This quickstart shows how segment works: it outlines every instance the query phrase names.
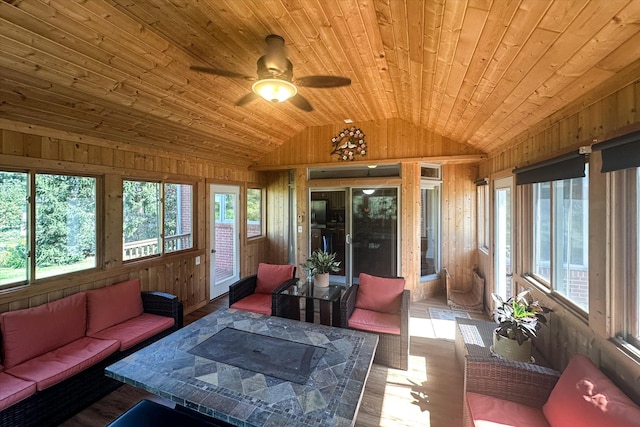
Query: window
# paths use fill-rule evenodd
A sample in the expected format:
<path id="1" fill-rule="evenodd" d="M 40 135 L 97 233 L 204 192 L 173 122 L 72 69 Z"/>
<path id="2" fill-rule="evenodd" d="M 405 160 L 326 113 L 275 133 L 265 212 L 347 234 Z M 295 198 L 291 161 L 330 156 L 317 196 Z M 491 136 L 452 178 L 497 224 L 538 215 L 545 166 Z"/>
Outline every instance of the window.
<path id="1" fill-rule="evenodd" d="M 433 186 L 433 187 L 421 189 L 421 222 L 420 226 L 421 230 L 421 277 L 436 274 L 439 270 L 439 246 L 440 204 L 440 186 Z"/>
<path id="2" fill-rule="evenodd" d="M 588 178 L 584 177 L 532 184 L 532 273 L 535 278 L 585 311 L 588 311 L 588 207 Z"/>
<path id="3" fill-rule="evenodd" d="M 422 173 L 421 184 L 421 198 L 420 229 L 421 245 L 420 249 L 421 275 L 422 278 L 437 274 L 440 270 L 440 219 L 441 205 L 440 194 L 441 180 L 432 178 L 441 176 L 441 165 L 422 165 L 421 169 Z"/>
<path id="4" fill-rule="evenodd" d="M 592 145 L 593 152 L 600 152 L 602 161 L 600 171 L 607 174 L 607 194 L 601 197 L 608 197 L 610 209 L 605 213 L 607 222 L 611 227 L 609 231 L 601 230 L 607 237 L 606 245 L 607 249 L 609 271 L 607 271 L 608 282 L 607 297 L 613 299 L 612 313 L 613 327 L 612 334 L 636 348 L 636 357 L 640 349 L 640 130 Z"/>
<path id="5" fill-rule="evenodd" d="M 96 211 L 96 195 L 97 179 L 92 177 L 1 171 L 0 176 L 0 215 L 3 219 L 0 229 L 0 285 L 25 283 L 29 281 L 97 267 L 96 252 Z M 28 219 L 33 215 L 35 221 L 32 225 Z M 33 199 L 34 203 L 29 205 L 28 201 Z"/>
<path id="6" fill-rule="evenodd" d="M 26 173 L 0 171 L 0 218 L 4 218 L 0 223 L 0 286 L 12 283 L 27 281 L 27 249 L 28 245 L 27 228 L 28 206 L 27 202 L 28 196 L 28 177 Z"/>
<path id="7" fill-rule="evenodd" d="M 234 205 L 233 194 L 225 193 L 216 193 L 215 198 L 215 222 L 233 222 L 235 218 L 235 212 Z"/>
<path id="8" fill-rule="evenodd" d="M 192 185 L 166 183 L 164 187 L 164 246 L 165 252 L 171 252 L 193 248 L 193 234 L 192 230 L 193 218 L 192 219 L 193 206 Z"/>
<path id="9" fill-rule="evenodd" d="M 256 188 L 249 188 L 247 191 L 247 238 L 257 237 L 262 235 L 262 189 Z"/>
<path id="10" fill-rule="evenodd" d="M 615 267 L 612 272 L 613 286 L 613 293 L 616 299 L 615 332 L 620 338 L 640 350 L 640 167 L 618 171 L 613 173 L 610 189 L 613 196 L 612 204 L 613 210 L 611 215 L 614 220 L 613 243 L 612 263 Z"/>
<path id="11" fill-rule="evenodd" d="M 133 181 L 124 180 L 123 185 L 123 260 L 129 260 L 161 254 L 163 247 L 166 253 L 193 248 L 192 216 L 193 208 L 193 185 L 167 183 L 163 185 L 157 182 Z M 161 214 L 164 209 L 164 215 Z"/>
<path id="12" fill-rule="evenodd" d="M 636 228 L 635 237 L 636 266 L 635 277 L 636 280 L 634 289 L 635 293 L 631 296 L 630 301 L 632 301 L 632 310 L 634 314 L 630 317 L 635 319 L 634 325 L 632 325 L 632 334 L 636 347 L 640 348 L 640 167 L 636 171 L 636 187 L 634 192 L 636 201 L 635 205 L 636 209 L 636 219 L 635 224 Z"/>
<path id="13" fill-rule="evenodd" d="M 489 235 L 489 186 L 485 184 L 477 186 L 477 210 L 478 244 L 478 248 L 483 249 L 488 252 L 489 244 L 490 240 Z"/>

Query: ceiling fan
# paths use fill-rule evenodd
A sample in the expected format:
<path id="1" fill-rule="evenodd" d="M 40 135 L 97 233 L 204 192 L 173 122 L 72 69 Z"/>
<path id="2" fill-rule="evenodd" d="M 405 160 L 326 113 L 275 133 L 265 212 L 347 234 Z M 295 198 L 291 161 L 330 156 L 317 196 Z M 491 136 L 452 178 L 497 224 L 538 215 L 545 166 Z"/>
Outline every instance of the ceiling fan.
<path id="1" fill-rule="evenodd" d="M 232 78 L 238 78 L 254 82 L 252 86 L 252 91 L 238 100 L 234 105 L 243 106 L 260 97 L 273 103 L 289 101 L 297 107 L 308 112 L 314 110 L 308 100 L 298 93 L 297 86 L 315 88 L 331 88 L 351 85 L 351 81 L 348 77 L 325 75 L 315 75 L 293 78 L 293 65 L 287 57 L 284 38 L 278 35 L 272 34 L 265 38 L 267 45 L 266 54 L 259 58 L 257 62 L 257 78 L 226 70 L 199 66 L 191 66 L 191 70 Z"/>

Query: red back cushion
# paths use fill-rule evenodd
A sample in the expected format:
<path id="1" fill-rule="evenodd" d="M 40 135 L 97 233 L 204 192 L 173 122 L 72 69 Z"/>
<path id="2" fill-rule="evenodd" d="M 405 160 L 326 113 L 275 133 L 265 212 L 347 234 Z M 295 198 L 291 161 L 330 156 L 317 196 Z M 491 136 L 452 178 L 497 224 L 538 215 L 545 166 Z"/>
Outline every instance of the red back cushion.
<path id="1" fill-rule="evenodd" d="M 87 308 L 88 312 L 87 319 L 87 335 L 91 335 L 102 330 L 122 322 L 138 316 L 143 313 L 143 308 L 140 290 L 140 283 L 139 279 L 133 279 L 129 281 L 99 289 L 93 290 L 87 292 Z"/>
<path id="2" fill-rule="evenodd" d="M 56 301 L 32 308 L 7 312 L 0 314 L 0 322 L 4 354 L 3 363 L 6 369 L 65 345 L 84 336 L 86 329 L 86 292 L 81 292 Z"/>
<path id="3" fill-rule="evenodd" d="M 569 364 L 559 379 L 543 408 L 543 413 L 552 427 L 572 426 L 589 427 L 610 427 L 639 425 L 640 419 L 640 409 L 597 368 L 588 357 L 577 353 L 572 358 Z"/>
<path id="4" fill-rule="evenodd" d="M 400 311 L 405 283 L 405 278 L 384 278 L 362 273 L 359 274 L 359 285 L 355 307 L 360 309 L 371 310 L 379 312 L 396 314 Z"/>
<path id="5" fill-rule="evenodd" d="M 256 291 L 258 293 L 272 293 L 274 289 L 285 281 L 293 278 L 294 272 L 294 265 L 275 265 L 260 263 L 258 267 Z"/>

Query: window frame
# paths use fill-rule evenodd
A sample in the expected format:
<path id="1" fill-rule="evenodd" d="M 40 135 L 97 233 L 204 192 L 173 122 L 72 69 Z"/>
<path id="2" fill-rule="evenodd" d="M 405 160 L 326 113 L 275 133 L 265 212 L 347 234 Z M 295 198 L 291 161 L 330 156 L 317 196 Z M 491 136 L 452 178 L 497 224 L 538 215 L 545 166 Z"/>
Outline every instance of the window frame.
<path id="1" fill-rule="evenodd" d="M 559 287 L 554 285 L 555 265 L 556 228 L 556 218 L 558 209 L 555 205 L 556 181 L 545 181 L 537 184 L 550 183 L 550 189 L 550 266 L 550 280 L 545 278 L 534 272 L 535 241 L 534 225 L 536 216 L 533 211 L 535 190 L 533 184 L 520 185 L 523 203 L 522 210 L 519 215 L 524 226 L 526 241 L 528 242 L 523 254 L 524 268 L 523 277 L 529 282 L 556 300 L 568 309 L 584 319 L 588 319 L 589 309 L 589 298 L 587 298 L 587 309 L 582 307 L 568 296 L 561 293 L 558 289 Z M 589 227 L 590 203 L 588 191 L 590 183 L 590 170 L 589 163 L 585 161 L 585 176 L 581 178 L 586 180 L 587 197 L 586 210 L 582 212 L 587 218 L 587 224 L 583 228 L 583 234 L 589 237 Z M 587 267 L 587 276 L 590 269 L 588 251 L 589 239 L 583 249 L 587 254 L 586 260 L 583 255 L 583 265 Z"/>
<path id="2" fill-rule="evenodd" d="M 610 198 L 610 216 L 611 220 L 609 234 L 611 236 L 610 265 L 618 267 L 610 270 L 610 286 L 612 294 L 612 315 L 613 321 L 611 335 L 622 343 L 623 348 L 630 347 L 640 358 L 640 264 L 640 208 L 640 167 L 607 173 L 607 187 Z"/>
<path id="3" fill-rule="evenodd" d="M 253 240 L 263 238 L 265 237 L 265 216 L 266 218 L 265 210 L 266 192 L 265 188 L 257 185 L 248 185 L 245 190 L 245 224 L 246 230 L 245 235 L 247 240 Z M 259 222 L 259 226 L 260 230 L 259 234 L 250 236 L 249 233 L 249 217 L 248 213 L 249 197 L 249 190 L 258 190 L 260 193 Z"/>
<path id="4" fill-rule="evenodd" d="M 489 255 L 490 249 L 491 236 L 490 231 L 490 196 L 491 192 L 488 183 L 483 185 L 477 185 L 476 189 L 477 205 L 477 246 L 479 250 L 481 250 Z"/>
<path id="5" fill-rule="evenodd" d="M 161 207 L 162 217 L 162 235 L 163 255 L 167 255 L 192 250 L 196 248 L 196 203 L 196 192 L 197 188 L 195 183 L 185 182 L 174 180 L 162 180 L 162 203 Z M 166 251 L 165 228 L 166 218 L 165 187 L 168 185 L 175 185 L 179 186 L 186 185 L 191 187 L 190 213 L 191 221 L 191 247 L 172 251 Z"/>
<path id="6" fill-rule="evenodd" d="M 122 231 L 121 248 L 120 253 L 122 257 L 122 263 L 125 264 L 170 256 L 196 250 L 197 246 L 196 238 L 197 234 L 196 226 L 197 222 L 196 213 L 197 215 L 197 183 L 176 179 L 162 179 L 160 180 L 148 178 L 128 177 L 122 177 L 121 183 L 122 195 L 120 207 L 122 215 Z M 149 183 L 154 183 L 160 186 L 159 198 L 158 202 L 160 206 L 159 213 L 159 245 L 158 243 L 159 252 L 154 254 L 133 258 L 125 259 L 124 246 L 124 225 L 125 217 L 124 208 L 124 191 L 125 181 Z M 181 249 L 174 251 L 166 251 L 165 246 L 165 184 L 182 185 L 187 185 L 191 186 L 191 236 L 192 244 L 190 248 Z"/>
<path id="7" fill-rule="evenodd" d="M 421 166 L 421 171 L 426 168 L 430 170 L 436 171 L 437 177 L 430 177 L 420 176 L 420 198 L 422 198 L 422 191 L 428 189 L 437 189 L 438 192 L 437 197 L 438 204 L 437 209 L 437 216 L 436 221 L 438 228 L 435 235 L 436 239 L 434 246 L 437 252 L 434 258 L 434 264 L 435 273 L 424 275 L 420 275 L 420 283 L 437 279 L 440 275 L 442 259 L 442 199 L 443 195 L 442 182 L 442 166 L 438 164 L 423 163 Z M 424 214 L 424 205 L 421 201 L 420 206 L 420 217 L 422 218 Z M 420 259 L 420 270 L 422 270 L 422 259 Z M 422 238 L 422 231 L 420 231 L 420 238 Z M 419 253 L 422 254 L 422 249 Z"/>
<path id="8" fill-rule="evenodd" d="M 0 284 L 0 291 L 25 286 L 35 286 L 65 277 L 73 277 L 97 271 L 103 268 L 104 251 L 102 242 L 104 242 L 104 176 L 73 171 L 59 171 L 46 169 L 22 168 L 5 167 L 4 165 L 0 167 L 0 172 L 15 173 L 22 173 L 26 175 L 27 186 L 26 203 L 26 236 L 27 254 L 26 279 L 14 282 Z M 36 175 L 52 175 L 56 176 L 90 178 L 95 180 L 95 263 L 94 267 L 36 278 L 36 228 L 37 224 L 36 205 Z"/>

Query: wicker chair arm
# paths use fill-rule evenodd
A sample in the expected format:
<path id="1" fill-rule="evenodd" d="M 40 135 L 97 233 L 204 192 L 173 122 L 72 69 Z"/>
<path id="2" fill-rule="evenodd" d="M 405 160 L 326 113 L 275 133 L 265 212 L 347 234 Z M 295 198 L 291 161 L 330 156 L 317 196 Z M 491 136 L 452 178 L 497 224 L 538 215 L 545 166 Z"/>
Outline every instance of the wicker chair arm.
<path id="1" fill-rule="evenodd" d="M 272 295 L 272 316 L 283 317 L 287 317 L 288 313 L 289 301 L 290 299 L 288 295 L 281 294 L 281 292 L 298 282 L 298 278 L 293 278 L 284 282 L 273 290 Z"/>
<path id="2" fill-rule="evenodd" d="M 243 278 L 239 280 L 233 284 L 229 286 L 229 306 L 246 297 L 254 293 L 257 285 L 257 273 Z"/>
<path id="3" fill-rule="evenodd" d="M 410 303 L 410 290 L 404 290 L 402 295 L 401 310 L 400 315 L 401 313 L 401 335 L 406 331 L 406 335 L 408 336 L 409 324 L 409 319 L 410 315 L 409 311 Z"/>
<path id="4" fill-rule="evenodd" d="M 348 328 L 348 320 L 355 308 L 355 306 L 359 285 L 354 284 L 347 289 L 341 300 L 341 328 Z"/>
<path id="5" fill-rule="evenodd" d="M 174 318 L 175 322 L 175 329 L 183 327 L 183 305 L 177 296 L 168 293 L 153 291 L 141 292 L 144 312 L 157 315 Z"/>
<path id="6" fill-rule="evenodd" d="M 547 400 L 560 375 L 559 371 L 533 364 L 511 361 L 492 357 L 488 358 L 484 357 L 466 356 L 465 378 L 466 392 L 475 392 L 523 404 L 532 407 L 540 409 Z"/>

